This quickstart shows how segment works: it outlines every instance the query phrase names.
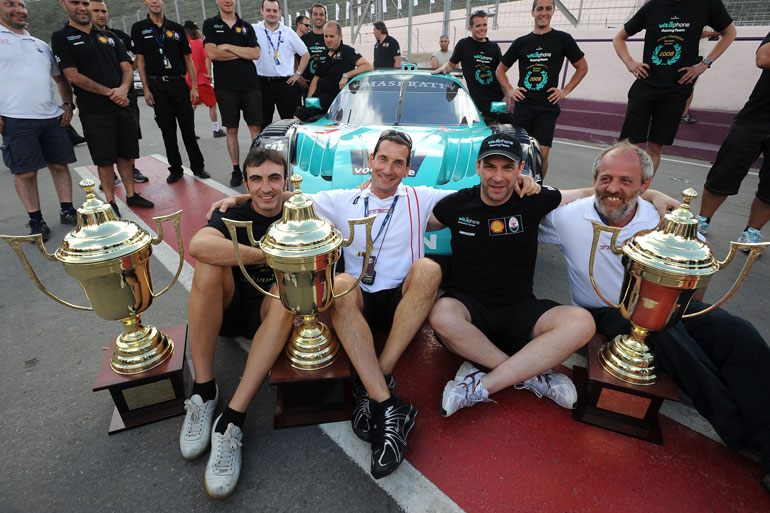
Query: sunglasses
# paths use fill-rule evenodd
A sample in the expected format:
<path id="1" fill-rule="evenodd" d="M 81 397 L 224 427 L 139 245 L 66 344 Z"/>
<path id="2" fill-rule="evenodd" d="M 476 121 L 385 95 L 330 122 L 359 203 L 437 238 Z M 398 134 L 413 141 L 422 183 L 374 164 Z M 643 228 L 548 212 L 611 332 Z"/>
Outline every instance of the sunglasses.
<path id="1" fill-rule="evenodd" d="M 390 129 L 382 132 L 378 140 L 378 145 L 384 138 L 392 137 L 398 139 L 402 141 L 407 145 L 410 150 L 412 149 L 412 141 L 411 137 L 407 134 L 403 132 L 394 129 Z"/>
<path id="2" fill-rule="evenodd" d="M 472 13 L 471 16 L 478 16 L 480 15 L 487 16 L 487 12 L 484 10 L 477 10 Z"/>
<path id="3" fill-rule="evenodd" d="M 304 27 L 309 28 L 312 26 L 308 23 L 303 23 L 300 25 L 306 26 Z"/>

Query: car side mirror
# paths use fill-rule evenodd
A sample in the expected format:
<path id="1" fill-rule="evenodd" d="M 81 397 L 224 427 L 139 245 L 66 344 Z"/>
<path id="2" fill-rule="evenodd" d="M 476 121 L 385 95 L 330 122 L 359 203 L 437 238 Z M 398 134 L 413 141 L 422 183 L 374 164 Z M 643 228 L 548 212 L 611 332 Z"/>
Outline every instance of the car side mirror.
<path id="1" fill-rule="evenodd" d="M 491 102 L 490 112 L 493 113 L 505 113 L 507 109 L 507 104 L 504 102 Z"/>
<path id="2" fill-rule="evenodd" d="M 316 97 L 308 97 L 305 101 L 305 107 L 309 109 L 311 108 L 321 110 L 321 108 L 320 99 Z"/>

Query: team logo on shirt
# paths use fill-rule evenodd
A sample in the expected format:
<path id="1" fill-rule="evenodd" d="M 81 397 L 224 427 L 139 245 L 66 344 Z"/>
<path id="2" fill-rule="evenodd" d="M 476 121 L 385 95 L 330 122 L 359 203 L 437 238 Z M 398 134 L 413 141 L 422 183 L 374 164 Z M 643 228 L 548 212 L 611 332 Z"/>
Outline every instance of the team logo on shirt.
<path id="1" fill-rule="evenodd" d="M 488 219 L 489 231 L 489 236 L 507 235 L 519 233 L 523 231 L 522 223 L 520 215 L 493 219 Z"/>
<path id="2" fill-rule="evenodd" d="M 38 45 L 36 43 L 35 47 L 36 51 L 42 54 L 44 53 L 43 49 Z"/>
<path id="3" fill-rule="evenodd" d="M 242 27 L 238 26 L 234 28 L 237 33 L 241 33 L 243 31 Z"/>
<path id="4" fill-rule="evenodd" d="M 489 225 L 490 235 L 498 235 L 504 233 L 505 225 L 501 220 L 497 219 L 490 221 Z"/>
<path id="5" fill-rule="evenodd" d="M 651 59 L 654 64 L 666 66 L 674 64 L 680 59 L 682 50 L 681 45 L 675 42 L 673 45 L 665 44 L 660 44 L 652 51 Z"/>
<path id="6" fill-rule="evenodd" d="M 112 46 L 116 46 L 113 38 L 108 37 L 100 35 L 98 38 L 99 41 L 104 44 L 108 44 Z"/>

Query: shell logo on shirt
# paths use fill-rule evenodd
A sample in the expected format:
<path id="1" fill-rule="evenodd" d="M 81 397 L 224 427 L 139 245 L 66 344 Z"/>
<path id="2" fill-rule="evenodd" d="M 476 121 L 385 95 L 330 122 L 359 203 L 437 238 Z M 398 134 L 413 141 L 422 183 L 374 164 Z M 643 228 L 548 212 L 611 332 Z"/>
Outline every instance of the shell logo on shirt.
<path id="1" fill-rule="evenodd" d="M 493 234 L 499 234 L 503 232 L 505 228 L 505 227 L 504 223 L 500 220 L 495 220 L 490 223 L 490 232 Z"/>
<path id="2" fill-rule="evenodd" d="M 238 26 L 239 27 L 235 27 L 235 31 L 238 33 L 241 33 L 243 31 L 242 27 Z"/>
<path id="3" fill-rule="evenodd" d="M 522 221 L 520 215 L 493 219 L 488 219 L 489 231 L 490 236 L 510 235 L 524 232 L 523 231 Z"/>

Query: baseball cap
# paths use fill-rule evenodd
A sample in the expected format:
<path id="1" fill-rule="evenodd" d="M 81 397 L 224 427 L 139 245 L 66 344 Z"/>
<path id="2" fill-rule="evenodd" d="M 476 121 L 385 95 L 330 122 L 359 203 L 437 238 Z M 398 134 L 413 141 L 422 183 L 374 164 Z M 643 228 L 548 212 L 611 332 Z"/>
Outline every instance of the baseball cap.
<path id="1" fill-rule="evenodd" d="M 523 158 L 521 146 L 518 140 L 508 134 L 502 133 L 490 135 L 482 141 L 477 160 L 480 160 L 493 155 L 499 155 L 510 159 L 517 162 L 521 162 Z"/>
<path id="2" fill-rule="evenodd" d="M 194 21 L 190 20 L 186 20 L 183 25 L 184 28 L 187 29 L 198 29 L 198 28 L 197 24 Z"/>

